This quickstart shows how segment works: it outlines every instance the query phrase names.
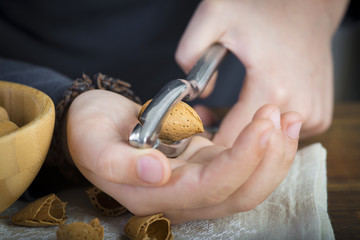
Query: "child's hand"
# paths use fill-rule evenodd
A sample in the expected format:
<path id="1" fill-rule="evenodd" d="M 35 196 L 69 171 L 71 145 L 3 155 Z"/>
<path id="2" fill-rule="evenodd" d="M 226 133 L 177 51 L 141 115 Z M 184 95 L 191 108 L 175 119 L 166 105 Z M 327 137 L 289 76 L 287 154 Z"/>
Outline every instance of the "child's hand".
<path id="1" fill-rule="evenodd" d="M 118 201 L 136 215 L 145 215 L 161 212 L 171 219 L 173 224 L 195 219 L 216 218 L 252 209 L 266 199 L 276 188 L 286 176 L 290 167 L 297 149 L 298 139 L 302 119 L 299 114 L 291 112 L 280 115 L 278 108 L 273 105 L 267 105 L 258 110 L 253 119 L 237 137 L 232 147 L 228 148 L 222 146 L 221 142 L 212 142 L 203 137 L 195 136 L 184 153 L 175 159 L 169 159 L 156 149 L 138 149 L 129 145 L 128 138 L 131 132 L 138 121 L 137 117 L 140 106 L 119 95 L 107 91 L 95 90 L 81 94 L 72 104 L 68 113 L 67 136 L 70 153 L 76 165 L 88 180 Z"/>

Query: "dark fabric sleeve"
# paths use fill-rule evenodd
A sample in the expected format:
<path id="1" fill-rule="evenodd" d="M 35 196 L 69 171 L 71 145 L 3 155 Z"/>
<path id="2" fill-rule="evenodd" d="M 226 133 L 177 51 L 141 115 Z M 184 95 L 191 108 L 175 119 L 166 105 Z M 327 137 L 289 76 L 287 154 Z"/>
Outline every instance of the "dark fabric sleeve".
<path id="1" fill-rule="evenodd" d="M 47 94 L 53 101 L 56 106 L 61 100 L 66 89 L 70 87 L 72 83 L 72 80 L 61 74 L 48 68 L 38 66 L 18 61 L 0 58 L 0 80 L 14 82 L 30 86 L 39 90 Z"/>
<path id="2" fill-rule="evenodd" d="M 345 18 L 349 18 L 353 20 L 360 20 L 360 1 L 355 0 L 351 0 L 348 7 L 345 17 Z"/>

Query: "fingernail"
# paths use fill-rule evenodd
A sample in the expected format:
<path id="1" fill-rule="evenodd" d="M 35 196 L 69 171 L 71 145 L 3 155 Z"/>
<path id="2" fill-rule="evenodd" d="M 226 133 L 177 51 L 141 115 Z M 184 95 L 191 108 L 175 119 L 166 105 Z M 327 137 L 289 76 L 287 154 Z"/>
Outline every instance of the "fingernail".
<path id="1" fill-rule="evenodd" d="M 143 156 L 138 160 L 137 167 L 138 176 L 143 180 L 149 183 L 157 183 L 161 181 L 163 177 L 163 170 L 162 165 L 159 160 L 152 158 L 154 157 L 147 156 Z"/>
<path id="2" fill-rule="evenodd" d="M 260 140 L 260 144 L 262 147 L 266 147 L 272 133 L 272 129 L 268 131 L 261 136 Z"/>
<path id="3" fill-rule="evenodd" d="M 299 138 L 299 135 L 302 124 L 302 122 L 296 122 L 288 126 L 287 131 L 286 129 L 287 134 L 291 139 L 295 139 Z"/>
<path id="4" fill-rule="evenodd" d="M 276 129 L 280 129 L 281 128 L 280 121 L 280 111 L 279 109 L 275 109 L 269 116 L 269 119 L 273 122 Z"/>

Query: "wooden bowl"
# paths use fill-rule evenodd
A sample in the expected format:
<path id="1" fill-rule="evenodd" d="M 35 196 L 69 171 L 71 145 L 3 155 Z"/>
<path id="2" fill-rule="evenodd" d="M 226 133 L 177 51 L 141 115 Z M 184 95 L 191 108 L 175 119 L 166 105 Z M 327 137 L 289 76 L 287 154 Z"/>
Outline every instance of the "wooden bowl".
<path id="1" fill-rule="evenodd" d="M 20 127 L 13 132 L 0 136 L 0 213 L 6 209 L 22 195 L 32 182 L 39 171 L 44 161 L 48 151 L 52 137 L 55 119 L 55 110 L 53 102 L 47 95 L 40 91 L 24 85 L 2 81 L 0 81 L 0 104 L 8 113 L 10 120 Z"/>

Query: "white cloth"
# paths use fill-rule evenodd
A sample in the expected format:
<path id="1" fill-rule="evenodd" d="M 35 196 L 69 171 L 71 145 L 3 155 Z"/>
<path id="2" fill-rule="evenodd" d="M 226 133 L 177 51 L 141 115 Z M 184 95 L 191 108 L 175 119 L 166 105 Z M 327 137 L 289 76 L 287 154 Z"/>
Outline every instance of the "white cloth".
<path id="1" fill-rule="evenodd" d="M 334 239 L 334 234 L 327 211 L 326 170 L 326 150 L 319 144 L 313 144 L 297 152 L 294 162 L 288 175 L 279 187 L 273 192 L 269 198 L 252 211 L 232 215 L 228 217 L 212 220 L 193 221 L 180 225 L 172 226 L 172 231 L 175 239 L 255 239 L 327 239 Z M 105 239 L 126 239 L 123 229 L 131 214 L 127 213 L 119 217 L 103 217 L 91 206 L 84 189 L 74 189 L 57 195 L 64 201 L 68 202 L 67 209 L 68 223 L 76 221 L 83 221 L 88 222 L 97 216 L 105 230 Z M 0 239 L 56 239 L 56 233 L 57 227 L 51 227 L 31 228 L 12 225 L 9 219 L 0 219 Z M 27 204 L 22 201 L 18 201 L 0 215 L 7 215 L 11 216 Z"/>

